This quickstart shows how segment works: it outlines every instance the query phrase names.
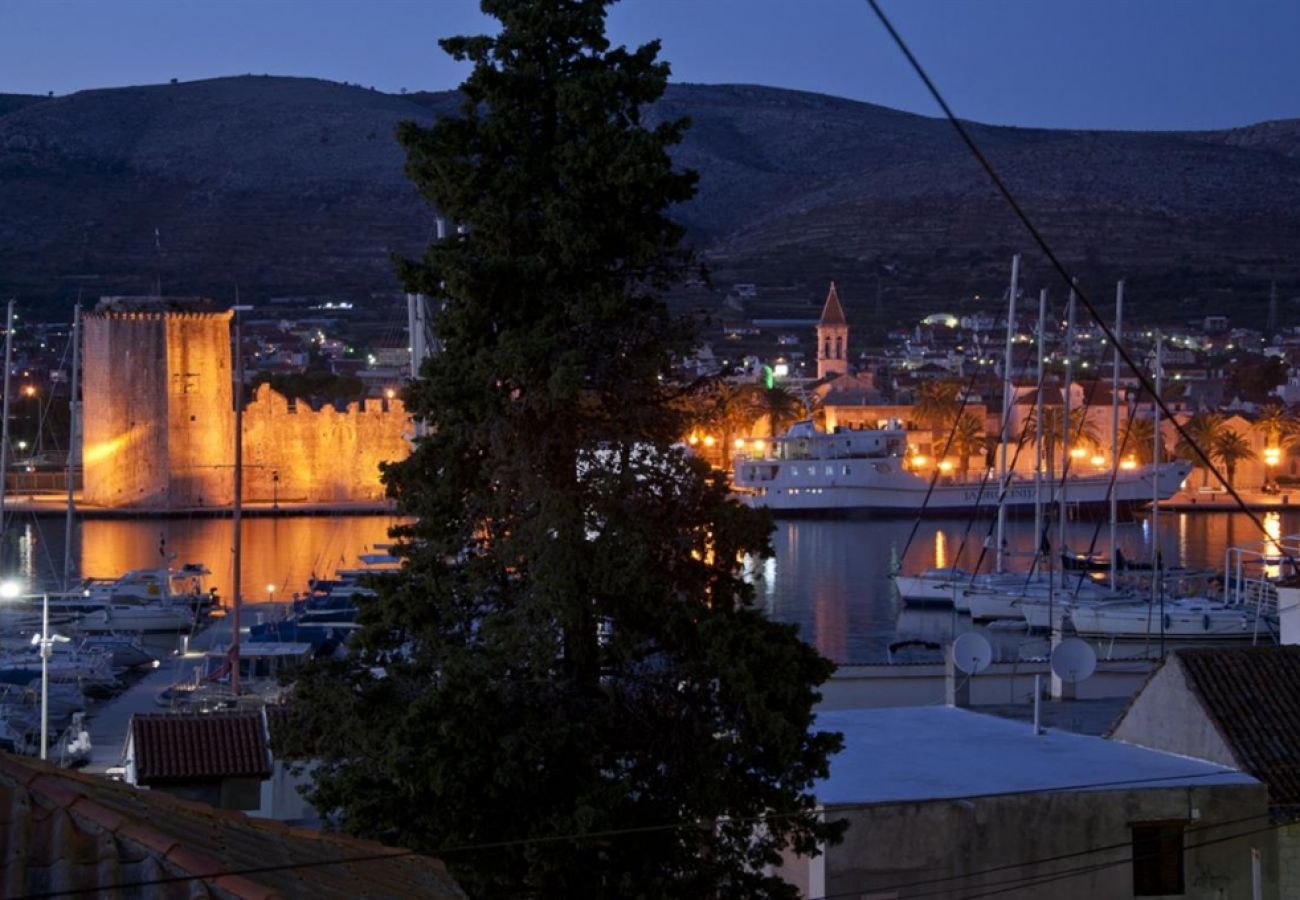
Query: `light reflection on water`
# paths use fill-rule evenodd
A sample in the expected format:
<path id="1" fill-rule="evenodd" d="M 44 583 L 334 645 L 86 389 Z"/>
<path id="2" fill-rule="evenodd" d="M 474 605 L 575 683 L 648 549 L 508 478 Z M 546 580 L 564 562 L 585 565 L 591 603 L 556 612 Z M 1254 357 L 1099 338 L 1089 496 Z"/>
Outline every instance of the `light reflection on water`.
<path id="1" fill-rule="evenodd" d="M 843 663 L 884 660 L 890 644 L 902 640 L 942 641 L 972 628 L 970 618 L 940 609 L 914 609 L 900 604 L 889 577 L 903 553 L 914 523 L 904 520 L 779 520 L 774 538 L 777 564 L 773 573 L 764 568 L 759 593 L 772 617 L 799 625 L 803 637 L 830 659 Z M 1207 514 L 1163 513 L 1160 518 L 1160 548 L 1166 566 L 1222 568 L 1227 547 L 1260 542 L 1265 537 L 1244 514 Z M 992 562 L 991 521 L 927 520 L 920 523 L 901 570 L 911 573 L 934 565 L 989 570 Z M 1117 541 L 1124 556 L 1133 561 L 1151 558 L 1151 531 L 1149 519 L 1118 524 Z M 1106 522 L 1075 521 L 1066 528 L 1069 550 L 1106 552 L 1109 538 Z M 1030 519 L 1008 522 L 1009 569 L 1024 570 L 1029 566 L 1029 555 L 1037 543 Z M 1286 512 L 1263 519 L 1271 536 L 1300 533 L 1300 512 Z M 1027 635 L 1020 632 L 981 628 L 993 643 L 1013 657 Z M 1018 655 L 1034 654 L 1033 639 Z"/>
<path id="2" fill-rule="evenodd" d="M 359 555 L 389 541 L 388 530 L 401 520 L 384 516 L 351 516 L 339 517 L 244 518 L 241 528 L 242 544 L 241 586 L 244 598 L 255 601 L 288 601 L 294 592 L 304 590 L 311 575 L 330 576 L 338 569 L 360 566 Z M 73 527 L 73 559 L 78 577 L 113 578 L 130 569 L 157 566 L 162 558 L 160 549 L 174 558 L 174 564 L 201 563 L 214 573 L 205 580 L 205 587 L 217 587 L 220 596 L 230 597 L 233 580 L 233 533 L 230 519 L 177 519 L 83 520 Z M 16 567 L 35 589 L 61 589 L 64 554 L 64 523 L 51 517 L 14 523 L 5 546 L 6 572 Z"/>
<path id="3" fill-rule="evenodd" d="M 774 618 L 799 625 L 803 637 L 830 659 L 844 663 L 884 659 L 891 642 L 914 639 L 938 642 L 971 628 L 970 619 L 944 610 L 906 608 L 896 599 L 889 576 L 902 556 L 913 523 L 906 520 L 779 520 L 773 539 L 776 555 L 755 569 L 757 603 Z M 329 576 L 339 568 L 359 566 L 359 555 L 388 542 L 388 530 L 400 521 L 390 516 L 253 518 L 243 521 L 243 593 L 247 599 L 286 601 L 314 575 Z M 214 572 L 207 584 L 229 597 L 233 566 L 231 522 L 223 519 L 85 520 L 74 527 L 74 559 L 79 576 L 113 577 L 129 569 L 158 565 L 161 540 L 178 563 L 199 561 Z M 1226 548 L 1264 539 L 1244 514 L 1162 514 L 1159 525 L 1165 565 L 1222 567 Z M 3 572 L 25 575 L 33 590 L 61 588 L 65 524 L 59 519 L 16 519 L 5 535 Z M 902 569 L 911 572 L 935 565 L 956 565 L 968 569 L 989 569 L 991 552 L 983 549 L 990 521 L 928 520 L 920 523 Z M 1150 521 L 1120 523 L 1118 540 L 1125 557 L 1134 560 L 1150 559 Z M 1070 523 L 1067 540 L 1070 550 L 1104 552 L 1108 541 L 1106 525 L 1091 521 Z M 1030 520 L 1008 522 L 1009 568 L 1025 569 L 1035 541 Z M 1300 511 L 1267 518 L 1271 537 L 1300 533 Z M 1023 633 L 992 631 L 989 638 L 1009 653 L 1026 638 Z"/>

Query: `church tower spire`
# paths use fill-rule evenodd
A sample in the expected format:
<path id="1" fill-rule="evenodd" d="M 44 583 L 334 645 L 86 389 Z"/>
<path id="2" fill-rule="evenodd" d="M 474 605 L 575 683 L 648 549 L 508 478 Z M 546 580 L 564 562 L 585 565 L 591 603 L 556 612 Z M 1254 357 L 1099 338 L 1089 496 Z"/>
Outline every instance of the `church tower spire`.
<path id="1" fill-rule="evenodd" d="M 832 375 L 848 373 L 848 336 L 849 328 L 838 295 L 835 283 L 832 280 L 817 328 L 817 377 L 821 379 Z"/>

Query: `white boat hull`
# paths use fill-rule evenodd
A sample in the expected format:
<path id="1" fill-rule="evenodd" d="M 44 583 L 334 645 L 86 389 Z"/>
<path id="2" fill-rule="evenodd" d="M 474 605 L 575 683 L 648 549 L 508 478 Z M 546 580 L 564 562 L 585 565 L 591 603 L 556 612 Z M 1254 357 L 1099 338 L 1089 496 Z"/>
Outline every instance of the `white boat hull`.
<path id="1" fill-rule="evenodd" d="M 735 483 L 740 501 L 750 506 L 766 508 L 779 515 L 924 515 L 937 516 L 982 512 L 993 514 L 998 506 L 998 486 L 995 478 L 981 485 L 978 481 L 937 483 L 930 491 L 930 481 L 900 468 L 895 460 L 844 459 L 815 464 L 738 462 Z M 1157 493 L 1163 501 L 1178 491 L 1191 468 L 1187 463 L 1178 462 L 1146 467 L 1119 473 L 1113 488 L 1119 505 L 1128 509 L 1149 504 Z M 1065 498 L 1070 506 L 1105 508 L 1110 504 L 1111 475 L 1105 474 L 1066 479 Z M 1060 496 L 1049 482 L 1037 489 L 1031 480 L 1019 478 L 1012 481 L 1002 502 L 1009 513 L 1032 512 L 1037 498 L 1044 500 Z"/>
<path id="2" fill-rule="evenodd" d="M 81 630 L 89 633 L 112 632 L 143 632 L 160 633 L 185 631 L 192 627 L 195 615 L 190 609 L 179 606 L 160 606 L 156 607 L 132 605 L 111 606 L 103 610 L 89 614 L 81 620 L 78 626 Z"/>
<path id="3" fill-rule="evenodd" d="M 1255 637 L 1255 613 L 1241 608 L 1209 603 L 1200 604 L 1168 603 L 1163 610 L 1146 602 L 1130 604 L 1082 604 L 1071 610 L 1071 618 L 1076 634 L 1087 637 L 1134 639 L 1214 640 L 1245 640 Z"/>

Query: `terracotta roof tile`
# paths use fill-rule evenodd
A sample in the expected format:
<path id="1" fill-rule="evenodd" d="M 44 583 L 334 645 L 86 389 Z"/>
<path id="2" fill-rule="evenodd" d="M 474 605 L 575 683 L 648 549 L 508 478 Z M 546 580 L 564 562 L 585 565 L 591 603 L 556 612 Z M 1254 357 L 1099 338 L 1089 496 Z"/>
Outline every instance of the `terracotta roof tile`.
<path id="1" fill-rule="evenodd" d="M 1300 689 L 1300 646 L 1273 647 L 1221 648 L 1177 651 L 1189 684 L 1244 770 L 1267 784 L 1272 807 L 1300 806 Z"/>
<path id="2" fill-rule="evenodd" d="M 125 894 L 170 899 L 214 895 L 260 900 L 300 896 L 331 900 L 356 897 L 424 897 L 453 900 L 464 898 L 439 861 L 366 841 L 263 821 L 85 774 L 61 771 L 43 763 L 0 755 L 0 897 L 49 892 L 112 893 L 111 885 L 136 884 Z M 180 878 L 143 887 L 138 883 Z"/>
<path id="3" fill-rule="evenodd" d="M 138 782 L 143 785 L 208 778 L 237 777 L 268 777 L 271 771 L 264 724 L 260 713 L 179 715 L 169 714 L 135 715 L 131 723 Z"/>

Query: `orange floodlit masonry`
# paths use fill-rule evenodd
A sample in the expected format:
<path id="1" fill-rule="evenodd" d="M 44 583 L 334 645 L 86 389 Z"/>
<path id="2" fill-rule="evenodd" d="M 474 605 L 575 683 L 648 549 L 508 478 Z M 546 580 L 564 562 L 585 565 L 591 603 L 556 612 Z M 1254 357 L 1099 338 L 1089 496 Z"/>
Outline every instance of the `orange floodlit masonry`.
<path id="1" fill-rule="evenodd" d="M 83 446 L 84 502 L 104 507 L 170 510 L 229 505 L 233 500 L 234 425 L 231 332 L 232 313 L 200 298 L 104 298 L 84 319 Z M 288 400 L 264 384 L 244 407 L 244 501 L 315 502 L 375 501 L 384 498 L 378 464 L 408 456 L 410 423 L 399 398 L 387 398 L 351 404 L 343 411 L 326 404 L 320 411 Z"/>

